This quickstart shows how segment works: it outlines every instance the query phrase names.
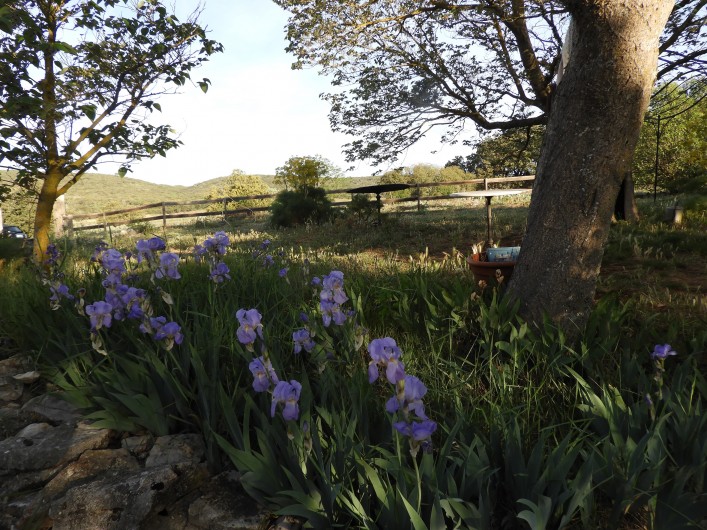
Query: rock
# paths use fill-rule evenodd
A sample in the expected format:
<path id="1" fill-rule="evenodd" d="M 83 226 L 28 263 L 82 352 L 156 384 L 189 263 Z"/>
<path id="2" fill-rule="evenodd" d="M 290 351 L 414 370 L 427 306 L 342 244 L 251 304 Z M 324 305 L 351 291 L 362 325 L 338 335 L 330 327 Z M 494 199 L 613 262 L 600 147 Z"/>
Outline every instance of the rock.
<path id="1" fill-rule="evenodd" d="M 262 527 L 263 514 L 259 508 L 245 492 L 240 484 L 237 472 L 225 472 L 214 477 L 204 489 L 202 495 L 190 504 L 188 511 L 190 525 L 199 529 L 218 530 L 229 530 L 233 529 L 254 530 Z"/>
<path id="2" fill-rule="evenodd" d="M 136 459 L 129 454 L 127 450 L 121 449 L 90 450 L 85 452 L 74 462 L 70 463 L 59 472 L 44 488 L 43 492 L 46 499 L 50 499 L 58 496 L 70 488 L 84 483 L 99 476 L 116 476 L 116 472 L 129 470 L 138 471 L 140 467 Z"/>
<path id="3" fill-rule="evenodd" d="M 91 429 L 84 425 L 80 425 L 75 428 L 69 425 L 62 425 L 54 427 L 47 423 L 30 424 L 23 429 L 16 436 L 0 441 L 0 476 L 21 471 L 37 471 L 55 467 L 69 462 L 76 459 L 85 451 L 95 449 L 106 449 L 115 437 L 115 432 L 107 429 Z"/>
<path id="4" fill-rule="evenodd" d="M 31 371 L 23 373 L 12 376 L 14 377 L 12 378 L 24 384 L 30 384 L 36 381 L 40 378 L 40 373 L 36 371 Z"/>
<path id="5" fill-rule="evenodd" d="M 6 359 L 0 360 L 0 377 L 12 376 L 33 370 L 34 364 L 30 356 L 23 354 L 17 354 Z"/>
<path id="6" fill-rule="evenodd" d="M 20 382 L 15 380 L 10 376 L 0 376 L 0 401 L 5 401 L 7 402 L 19 400 L 21 398 L 24 391 L 24 385 Z"/>
<path id="7" fill-rule="evenodd" d="M 84 530 L 91 528 L 106 530 L 116 530 L 146 528 L 162 528 L 158 526 L 150 526 L 143 521 L 165 516 L 167 508 L 203 484 L 208 476 L 208 472 L 203 464 L 183 463 L 175 466 L 165 465 L 146 469 L 139 473 L 121 472 L 112 477 L 107 477 L 72 488 L 61 498 L 51 503 L 49 515 L 53 523 L 52 530 Z"/>
<path id="8" fill-rule="evenodd" d="M 182 435 L 173 435 L 158 437 L 155 442 L 145 462 L 145 467 L 151 467 L 166 464 L 171 464 L 188 461 L 202 461 L 205 453 L 203 440 L 201 436 L 197 434 L 184 434 Z"/>
<path id="9" fill-rule="evenodd" d="M 3 440 L 14 435 L 29 424 L 43 421 L 43 418 L 30 412 L 23 412 L 18 403 L 10 403 L 4 407 L 0 408 L 0 440 Z"/>
<path id="10" fill-rule="evenodd" d="M 148 455 L 154 444 L 154 438 L 149 434 L 145 435 L 125 437 L 121 442 L 122 447 L 138 458 L 143 459 Z"/>
<path id="11" fill-rule="evenodd" d="M 65 400 L 47 393 L 46 395 L 38 396 L 31 399 L 22 406 L 22 410 L 42 417 L 48 422 L 53 424 L 66 423 L 74 424 L 78 422 L 81 417 L 78 409 Z"/>

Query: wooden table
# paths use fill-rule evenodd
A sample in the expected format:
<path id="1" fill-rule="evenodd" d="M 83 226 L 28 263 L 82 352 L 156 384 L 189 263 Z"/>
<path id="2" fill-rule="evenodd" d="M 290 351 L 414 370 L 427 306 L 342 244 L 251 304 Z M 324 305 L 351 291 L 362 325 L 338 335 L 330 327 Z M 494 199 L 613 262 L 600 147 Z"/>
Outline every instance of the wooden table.
<path id="1" fill-rule="evenodd" d="M 396 183 L 389 184 L 382 184 L 365 186 L 347 190 L 350 194 L 361 193 L 374 193 L 376 196 L 376 202 L 378 213 L 378 220 L 380 223 L 380 214 L 382 206 L 381 193 L 395 191 L 405 190 L 410 188 L 410 184 Z"/>
<path id="2" fill-rule="evenodd" d="M 487 222 L 487 244 L 490 245 L 492 244 L 491 234 L 492 218 L 491 202 L 493 197 L 517 195 L 526 193 L 530 193 L 533 189 L 510 189 L 506 190 L 483 190 L 467 192 L 457 192 L 450 195 L 451 197 L 462 198 L 477 198 L 482 197 L 486 199 Z"/>

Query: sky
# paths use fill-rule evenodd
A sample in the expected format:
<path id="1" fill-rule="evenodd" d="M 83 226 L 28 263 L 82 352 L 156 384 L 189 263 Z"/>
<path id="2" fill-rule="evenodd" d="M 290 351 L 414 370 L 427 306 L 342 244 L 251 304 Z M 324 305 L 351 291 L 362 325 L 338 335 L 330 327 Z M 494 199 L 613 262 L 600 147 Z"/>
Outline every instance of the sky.
<path id="1" fill-rule="evenodd" d="M 236 168 L 250 174 L 271 174 L 290 157 L 321 155 L 343 170 L 349 167 L 342 153 L 342 145 L 355 138 L 331 132 L 328 120 L 329 105 L 318 97 L 320 93 L 328 91 L 330 82 L 313 70 L 291 70 L 292 56 L 284 51 L 287 44 L 285 37 L 286 12 L 269 0 L 205 0 L 200 21 L 210 30 L 209 37 L 223 44 L 225 52 L 211 56 L 210 61 L 192 73 L 192 79 L 210 78 L 212 85 L 205 95 L 198 86 L 186 85 L 178 94 L 161 97 L 162 114 L 156 113 L 159 123 L 169 123 L 178 133 L 184 145 L 167 152 L 167 156 L 136 162 L 127 176 L 160 184 L 191 185 L 205 180 L 228 175 Z M 459 146 L 442 146 L 437 138 L 428 138 L 412 147 L 394 166 L 428 163 L 442 165 L 458 154 L 468 154 Z M 387 166 L 374 167 L 359 161 L 346 176 L 369 176 L 375 171 L 386 171 Z M 178 0 L 177 13 L 181 19 L 199 3 L 195 0 Z M 99 166 L 99 172 L 117 172 L 117 167 Z"/>

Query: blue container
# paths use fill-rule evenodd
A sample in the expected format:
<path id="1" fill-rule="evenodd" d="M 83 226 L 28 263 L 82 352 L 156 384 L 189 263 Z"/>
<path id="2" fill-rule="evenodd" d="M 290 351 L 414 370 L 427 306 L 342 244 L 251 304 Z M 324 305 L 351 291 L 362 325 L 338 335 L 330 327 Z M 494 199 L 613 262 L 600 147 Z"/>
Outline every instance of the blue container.
<path id="1" fill-rule="evenodd" d="M 487 260 L 490 262 L 515 262 L 517 258 L 520 251 L 520 245 L 515 247 L 509 247 L 487 248 L 486 250 Z"/>

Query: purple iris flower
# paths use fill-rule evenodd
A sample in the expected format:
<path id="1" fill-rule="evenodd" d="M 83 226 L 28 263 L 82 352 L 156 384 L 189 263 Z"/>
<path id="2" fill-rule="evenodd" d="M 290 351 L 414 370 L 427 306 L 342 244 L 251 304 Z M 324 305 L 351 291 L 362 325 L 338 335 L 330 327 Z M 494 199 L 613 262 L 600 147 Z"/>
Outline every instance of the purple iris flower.
<path id="1" fill-rule="evenodd" d="M 261 320 L 262 318 L 261 314 L 255 309 L 251 309 L 247 310 L 243 309 L 239 309 L 236 314 L 236 318 L 239 320 L 240 325 L 237 331 L 237 337 L 240 343 L 251 347 L 258 335 L 262 340 L 263 336 Z"/>
<path id="2" fill-rule="evenodd" d="M 279 273 L 278 273 L 281 278 L 282 278 L 286 277 L 288 272 L 288 268 L 282 268 L 284 269 L 280 269 Z"/>
<path id="3" fill-rule="evenodd" d="M 102 241 L 96 246 L 92 255 L 90 259 L 90 261 L 95 262 L 100 262 L 101 255 L 103 254 L 108 247 L 107 243 Z"/>
<path id="4" fill-rule="evenodd" d="M 168 349 L 171 349 L 172 345 L 176 343 L 178 345 L 182 343 L 184 337 L 179 326 L 176 322 L 166 322 L 156 331 L 153 337 L 156 341 L 164 341 Z"/>
<path id="5" fill-rule="evenodd" d="M 330 300 L 337 304 L 342 304 L 349 300 L 343 289 L 344 277 L 343 273 L 339 271 L 332 271 L 322 279 L 323 290 L 319 298 Z"/>
<path id="6" fill-rule="evenodd" d="M 207 250 L 204 246 L 200 244 L 196 244 L 193 249 L 193 253 L 197 262 L 200 262 L 202 258 L 206 255 L 208 251 Z"/>
<path id="7" fill-rule="evenodd" d="M 300 354 L 303 348 L 307 353 L 311 352 L 315 345 L 315 343 L 311 337 L 309 330 L 303 328 L 294 332 L 293 331 L 294 350 L 294 354 Z"/>
<path id="8" fill-rule="evenodd" d="M 147 320 L 143 321 L 139 327 L 140 331 L 147 334 L 157 333 L 167 322 L 166 317 L 162 316 L 157 317 L 151 317 Z"/>
<path id="9" fill-rule="evenodd" d="M 386 377 L 391 384 L 395 384 L 405 378 L 404 364 L 400 359 L 402 353 L 395 340 L 389 337 L 379 339 L 375 339 L 371 341 L 368 347 L 368 351 L 372 359 L 368 367 L 369 382 L 372 383 L 379 377 L 378 366 L 385 368 L 386 372 Z"/>
<path id="10" fill-rule="evenodd" d="M 85 313 L 90 316 L 91 329 L 94 331 L 104 327 L 108 328 L 111 326 L 112 318 L 111 314 L 113 307 L 108 303 L 104 301 L 98 301 L 85 307 Z"/>
<path id="11" fill-rule="evenodd" d="M 305 324 L 309 322 L 309 318 L 307 314 L 303 312 L 300 312 L 299 317 L 300 320 Z"/>
<path id="12" fill-rule="evenodd" d="M 230 273 L 229 275 L 230 270 L 226 264 L 222 262 L 218 262 L 211 271 L 210 275 L 210 279 L 217 283 L 222 283 L 226 280 L 230 280 L 231 278 Z"/>
<path id="13" fill-rule="evenodd" d="M 386 411 L 392 414 L 396 412 L 402 408 L 406 414 L 414 412 L 418 418 L 425 420 L 428 419 L 426 415 L 422 398 L 427 392 L 426 386 L 416 376 L 406 375 L 403 381 L 403 392 L 398 395 L 391 397 L 386 404 Z"/>
<path id="14" fill-rule="evenodd" d="M 655 345 L 654 350 L 651 354 L 652 359 L 665 359 L 669 356 L 673 356 L 677 355 L 677 352 L 673 351 L 668 343 L 661 345 Z"/>
<path id="15" fill-rule="evenodd" d="M 177 280 L 182 278 L 177 269 L 179 261 L 179 256 L 174 253 L 162 253 L 159 259 L 160 265 L 155 271 L 155 278 L 161 279 L 165 277 Z"/>
<path id="16" fill-rule="evenodd" d="M 137 258 L 138 263 L 140 263 L 144 260 L 147 260 L 151 264 L 155 262 L 155 252 L 165 250 L 166 246 L 165 241 L 158 237 L 154 237 L 147 240 L 138 240 L 136 244 Z"/>
<path id="17" fill-rule="evenodd" d="M 46 254 L 47 256 L 45 263 L 49 266 L 53 266 L 57 265 L 60 257 L 60 253 L 55 244 L 51 243 L 47 246 Z"/>
<path id="18" fill-rule="evenodd" d="M 50 302 L 50 307 L 53 309 L 58 309 L 60 301 L 63 297 L 70 301 L 72 301 L 76 298 L 70 294 L 69 287 L 65 284 L 58 282 L 54 282 L 50 287 L 51 296 L 49 300 Z"/>
<path id="19" fill-rule="evenodd" d="M 414 422 L 408 423 L 403 421 L 394 423 L 393 427 L 401 434 L 409 437 L 416 442 L 420 442 L 429 439 L 436 430 L 437 426 L 436 422 L 429 420 L 425 420 L 421 422 Z"/>
<path id="20" fill-rule="evenodd" d="M 100 263 L 109 276 L 116 276 L 120 277 L 126 270 L 125 263 L 123 256 L 119 251 L 109 248 L 104 251 L 100 256 Z"/>
<path id="21" fill-rule="evenodd" d="M 265 250 L 270 246 L 271 242 L 269 239 L 265 239 L 261 244 L 261 249 Z"/>
<path id="22" fill-rule="evenodd" d="M 217 255 L 222 256 L 226 254 L 230 242 L 229 238 L 225 232 L 221 231 L 215 233 L 213 237 L 209 238 L 205 241 L 203 246 L 207 251 Z"/>
<path id="23" fill-rule="evenodd" d="M 299 415 L 299 407 L 298 402 L 302 388 L 300 383 L 295 380 L 289 382 L 283 381 L 278 382 L 273 391 L 271 410 L 271 417 L 274 417 L 278 403 L 284 405 L 282 413 L 285 420 L 296 420 Z"/>
<path id="24" fill-rule="evenodd" d="M 132 319 L 142 319 L 144 315 L 143 306 L 146 301 L 146 294 L 145 290 L 133 287 L 129 287 L 119 296 L 123 305 L 128 311 L 127 318 Z"/>
<path id="25" fill-rule="evenodd" d="M 128 286 L 122 284 L 118 284 L 106 290 L 105 300 L 112 306 L 112 312 L 114 320 L 120 321 L 125 318 L 125 303 L 123 302 L 122 295 L 128 288 Z"/>
<path id="26" fill-rule="evenodd" d="M 269 359 L 266 360 L 262 355 L 249 363 L 249 368 L 254 378 L 252 385 L 254 390 L 257 392 L 266 392 L 270 387 L 271 383 L 277 385 L 279 380 L 273 367 Z"/>
<path id="27" fill-rule="evenodd" d="M 311 281 L 311 285 L 315 287 L 317 287 L 321 285 L 322 283 L 322 281 L 320 277 L 313 277 Z"/>
<path id="28" fill-rule="evenodd" d="M 272 255 L 268 254 L 264 257 L 263 264 L 263 266 L 267 268 L 274 265 L 275 263 L 273 258 Z"/>

